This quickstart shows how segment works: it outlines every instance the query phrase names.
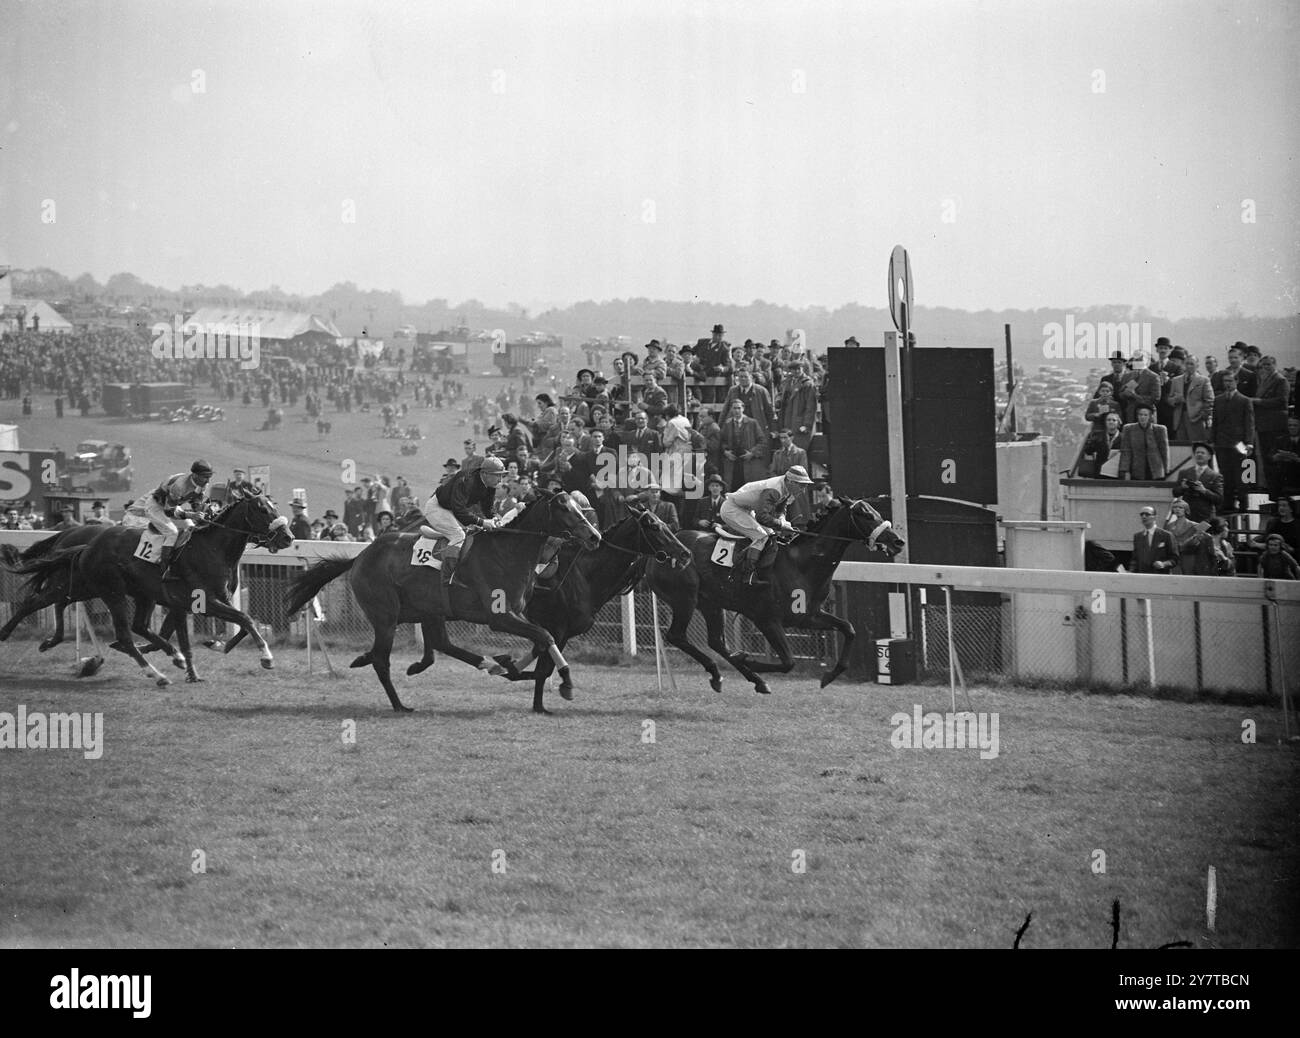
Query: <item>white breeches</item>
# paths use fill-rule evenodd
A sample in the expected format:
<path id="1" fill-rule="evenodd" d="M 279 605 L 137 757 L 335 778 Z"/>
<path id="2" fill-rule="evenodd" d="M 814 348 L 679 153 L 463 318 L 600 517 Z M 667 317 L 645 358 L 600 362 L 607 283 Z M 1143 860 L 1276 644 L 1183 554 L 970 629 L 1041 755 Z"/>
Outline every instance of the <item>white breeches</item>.
<path id="1" fill-rule="evenodd" d="M 431 496 L 424 510 L 426 525 L 435 530 L 439 535 L 447 538 L 450 546 L 457 546 L 463 543 L 465 539 L 465 531 L 453 514 L 441 506 L 435 497 Z"/>
<path id="2" fill-rule="evenodd" d="M 161 505 L 150 495 L 146 495 L 134 503 L 124 516 L 122 525 L 135 528 L 143 528 L 151 525 L 156 529 L 165 533 L 164 546 L 174 545 L 181 529 L 188 528 L 194 524 L 188 519 L 174 520 L 166 515 Z"/>
<path id="3" fill-rule="evenodd" d="M 724 500 L 719 510 L 719 517 L 726 526 L 751 537 L 753 540 L 752 547 L 762 550 L 770 536 L 770 531 L 759 523 L 751 512 L 734 504 L 729 500 Z"/>

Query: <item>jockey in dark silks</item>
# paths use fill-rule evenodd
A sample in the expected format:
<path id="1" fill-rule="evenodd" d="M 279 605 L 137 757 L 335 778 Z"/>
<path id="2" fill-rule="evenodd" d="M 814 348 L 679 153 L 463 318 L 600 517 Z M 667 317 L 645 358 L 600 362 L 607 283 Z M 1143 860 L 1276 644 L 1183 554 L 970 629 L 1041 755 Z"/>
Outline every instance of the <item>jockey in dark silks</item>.
<path id="1" fill-rule="evenodd" d="M 143 495 L 128 508 L 122 525 L 138 527 L 153 526 L 175 543 L 170 547 L 164 542 L 162 560 L 164 567 L 162 579 L 172 579 L 171 568 L 181 548 L 188 540 L 193 526 L 192 519 L 199 517 L 207 501 L 207 486 L 213 475 L 213 468 L 201 458 L 193 463 L 189 472 L 169 476 L 152 491 Z"/>
<path id="2" fill-rule="evenodd" d="M 489 456 L 477 464 L 470 464 L 440 485 L 427 502 L 424 512 L 426 523 L 419 531 L 427 538 L 447 538 L 448 544 L 442 558 L 443 566 L 451 570 L 443 578 L 454 585 L 453 573 L 466 539 L 466 526 L 479 526 L 488 530 L 495 529 L 514 516 L 507 515 L 497 519 L 492 516 L 497 487 L 505 473 L 505 467 L 499 458 Z"/>

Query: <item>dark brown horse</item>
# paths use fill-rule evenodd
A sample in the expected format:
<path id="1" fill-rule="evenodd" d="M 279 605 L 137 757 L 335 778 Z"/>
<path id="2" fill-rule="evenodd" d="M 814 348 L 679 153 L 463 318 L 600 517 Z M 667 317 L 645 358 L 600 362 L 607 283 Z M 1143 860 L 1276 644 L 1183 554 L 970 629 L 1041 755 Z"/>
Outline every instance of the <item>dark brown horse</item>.
<path id="1" fill-rule="evenodd" d="M 833 574 L 851 543 L 863 543 L 893 559 L 905 543 L 867 502 L 847 499 L 806 531 L 801 531 L 779 547 L 765 585 L 750 585 L 732 580 L 731 570 L 710 561 L 719 535 L 692 531 L 682 533 L 681 540 L 692 552 L 695 565 L 681 573 L 651 562 L 647 575 L 649 586 L 671 607 L 673 618 L 665 639 L 697 661 L 709 672 L 712 689 L 721 692 L 721 674 L 712 659 L 690 641 L 687 627 L 697 607 L 705 618 L 710 648 L 734 666 L 762 695 L 771 692 L 760 674 L 768 672 L 789 673 L 794 661 L 783 629 L 836 630 L 843 636 L 843 646 L 835 665 L 820 679 L 823 689 L 845 670 L 855 631 L 851 624 L 825 609 Z M 744 652 L 729 652 L 724 638 L 723 609 L 737 612 L 753 621 L 780 659 L 780 664 L 750 659 Z M 743 544 L 730 554 L 736 558 Z"/>
<path id="2" fill-rule="evenodd" d="M 176 631 L 188 682 L 200 681 L 193 664 L 185 618 L 187 612 L 212 616 L 238 625 L 260 646 L 263 668 L 272 668 L 273 656 L 251 618 L 230 603 L 230 591 L 240 558 L 250 540 L 275 552 L 293 543 L 285 520 L 267 498 L 259 494 L 239 498 L 211 517 L 200 520 L 184 550 L 172 561 L 171 574 L 177 579 L 161 580 L 161 565 L 134 557 L 144 530 L 134 527 L 106 527 L 82 544 L 56 548 L 45 557 L 11 567 L 15 573 L 33 573 L 46 582 L 40 598 L 56 588 L 66 602 L 102 599 L 112 615 L 116 639 L 109 647 L 132 657 L 161 687 L 170 681 L 145 659 L 131 637 L 132 632 L 143 635 L 151 646 L 175 653 L 168 642 L 148 630 L 147 619 L 155 603 L 168 611 L 168 625 Z M 128 621 L 127 599 L 136 604 L 134 625 Z"/>
<path id="3" fill-rule="evenodd" d="M 602 539 L 568 494 L 543 492 L 505 527 L 476 534 L 473 543 L 466 547 L 456 570 L 456 584 L 446 585 L 440 571 L 410 562 L 418 534 L 386 533 L 353 558 L 324 559 L 294 578 L 286 611 L 291 617 L 311 600 L 327 583 L 348 572 L 351 588 L 374 630 L 373 647 L 352 662 L 353 667 L 373 666 L 395 711 L 410 712 L 401 702 L 391 681 L 390 658 L 395 631 L 399 623 L 431 623 L 437 647 L 468 663 L 477 658 L 482 669 L 503 673 L 502 665 L 488 663 L 447 643 L 444 622 L 455 619 L 486 625 L 493 630 L 524 638 L 553 659 L 565 688 L 572 688 L 569 668 L 549 631 L 524 616 L 536 579 L 535 570 L 550 537 L 575 538 L 581 547 L 596 548 Z"/>
<path id="4" fill-rule="evenodd" d="M 561 550 L 554 582 L 538 584 L 526 610 L 528 618 L 551 633 L 561 651 L 569 640 L 590 630 L 600 609 L 611 600 L 627 592 L 641 580 L 650 557 L 670 567 L 690 565 L 692 555 L 664 522 L 648 510 L 632 508 L 629 515 L 604 532 L 600 546 L 590 552 L 570 543 Z M 493 657 L 505 668 L 508 681 L 534 680 L 533 713 L 549 714 L 544 705 L 545 683 L 556 667 L 552 658 L 535 652 L 517 663 L 504 655 Z M 408 667 L 407 674 L 418 674 L 433 663 L 436 649 L 481 668 L 485 658 L 459 649 L 448 642 L 444 622 L 422 624 L 424 658 Z M 532 658 L 538 658 L 534 671 L 520 671 Z M 572 700 L 571 689 L 562 685 L 560 693 L 565 700 Z"/>
<path id="5" fill-rule="evenodd" d="M 0 630 L 0 641 L 6 640 L 20 622 L 28 616 L 48 606 L 54 609 L 55 631 L 39 643 L 39 652 L 46 652 L 63 642 L 65 635 L 65 611 L 74 600 L 67 591 L 72 567 L 58 566 L 44 572 L 34 572 L 26 589 L 26 596 L 8 622 Z M 49 558 L 57 551 L 87 544 L 110 526 L 98 524 L 89 524 L 69 529 L 38 541 L 20 553 L 10 545 L 0 546 L 0 564 L 14 573 L 31 572 L 30 564 Z M 144 652 L 161 649 L 171 655 L 174 665 L 184 670 L 185 657 L 169 643 L 167 630 L 155 635 L 149 628 L 155 604 L 144 595 L 135 595 L 131 630 L 145 639 Z M 97 673 L 104 661 L 101 656 L 84 659 L 78 677 L 87 677 Z"/>

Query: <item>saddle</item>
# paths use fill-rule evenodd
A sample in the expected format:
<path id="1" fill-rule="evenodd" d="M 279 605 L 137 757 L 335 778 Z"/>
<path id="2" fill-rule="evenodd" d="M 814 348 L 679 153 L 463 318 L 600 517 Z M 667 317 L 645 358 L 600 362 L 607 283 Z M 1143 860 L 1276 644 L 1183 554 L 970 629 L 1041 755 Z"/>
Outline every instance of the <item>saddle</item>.
<path id="1" fill-rule="evenodd" d="M 713 532 L 721 538 L 734 542 L 748 542 L 752 539 L 745 535 L 734 532 L 719 522 L 713 523 Z"/>

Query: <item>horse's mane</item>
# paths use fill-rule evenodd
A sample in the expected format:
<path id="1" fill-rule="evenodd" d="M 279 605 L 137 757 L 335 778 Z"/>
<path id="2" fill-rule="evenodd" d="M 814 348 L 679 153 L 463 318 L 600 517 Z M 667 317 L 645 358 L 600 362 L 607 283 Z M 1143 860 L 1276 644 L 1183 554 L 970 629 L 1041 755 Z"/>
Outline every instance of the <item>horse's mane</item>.
<path id="1" fill-rule="evenodd" d="M 527 502 L 508 523 L 504 524 L 500 529 L 510 528 L 518 524 L 536 507 L 548 504 L 557 494 L 543 490 L 537 490 L 532 500 Z"/>

